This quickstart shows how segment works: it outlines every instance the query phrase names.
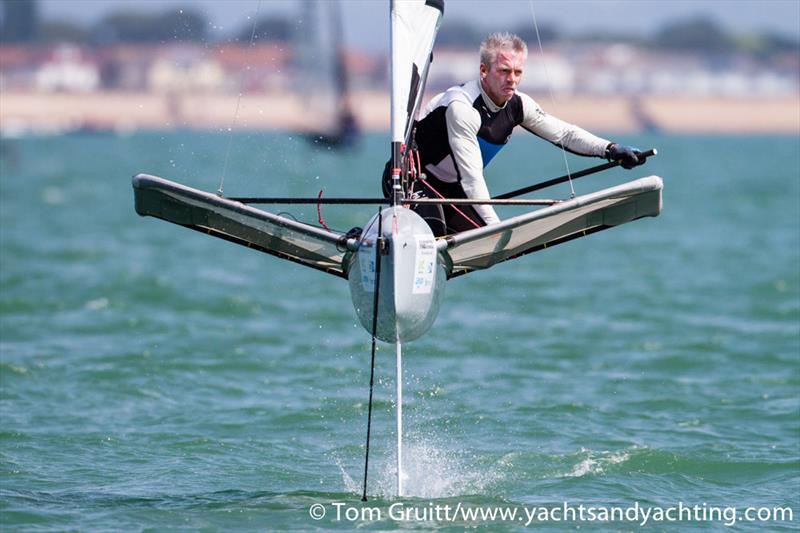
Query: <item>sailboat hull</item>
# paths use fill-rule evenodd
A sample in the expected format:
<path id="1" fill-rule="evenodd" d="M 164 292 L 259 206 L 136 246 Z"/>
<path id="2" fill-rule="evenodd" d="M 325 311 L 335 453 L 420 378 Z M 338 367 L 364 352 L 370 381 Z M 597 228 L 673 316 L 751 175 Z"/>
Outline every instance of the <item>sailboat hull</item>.
<path id="1" fill-rule="evenodd" d="M 372 334 L 376 281 L 379 277 L 376 337 L 386 342 L 406 342 L 416 339 L 428 331 L 436 319 L 443 296 L 446 273 L 442 259 L 437 250 L 436 241 L 427 223 L 413 211 L 402 207 L 393 207 L 382 210 L 380 225 L 377 214 L 370 220 L 363 235 L 357 252 L 349 256 L 348 277 L 353 304 L 361 324 L 368 332 Z M 380 271 L 376 259 L 376 248 L 379 225 L 384 244 L 382 251 L 378 255 L 380 263 Z"/>

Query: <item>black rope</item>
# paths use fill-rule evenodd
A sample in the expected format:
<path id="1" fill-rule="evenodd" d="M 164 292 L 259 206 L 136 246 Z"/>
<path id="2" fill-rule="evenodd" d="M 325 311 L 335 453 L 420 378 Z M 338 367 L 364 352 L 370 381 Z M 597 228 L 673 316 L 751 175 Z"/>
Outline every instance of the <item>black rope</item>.
<path id="1" fill-rule="evenodd" d="M 456 199 L 444 198 L 406 198 L 400 203 L 411 205 L 538 205 L 551 205 L 559 202 L 559 200 L 547 199 L 502 199 L 498 198 L 486 199 L 476 199 L 460 198 Z M 367 204 L 389 204 L 389 199 L 357 198 L 324 198 L 320 199 L 312 198 L 271 198 L 249 197 L 227 197 L 226 199 L 247 204 L 340 204 L 348 205 Z"/>
<path id="2" fill-rule="evenodd" d="M 308 198 L 286 197 L 226 197 L 229 200 L 247 204 L 349 204 L 353 205 L 362 204 L 373 205 L 377 204 L 382 205 L 389 205 L 391 200 L 384 198 Z"/>
<path id="3" fill-rule="evenodd" d="M 371 359 L 370 384 L 369 395 L 367 433 L 366 442 L 364 476 L 362 501 L 367 502 L 367 480 L 370 440 L 373 397 L 375 360 L 379 296 L 379 288 L 381 268 L 381 260 L 380 256 L 383 243 L 382 230 L 382 214 L 379 208 L 378 213 L 378 227 L 377 236 L 375 244 L 376 249 L 375 254 L 375 281 L 373 303 L 372 330 Z"/>
<path id="4" fill-rule="evenodd" d="M 458 205 L 515 205 L 519 206 L 534 205 L 553 205 L 559 203 L 561 200 L 547 199 L 475 199 L 422 198 L 418 199 L 403 200 L 403 204 L 430 205 L 447 205 L 451 206 Z"/>

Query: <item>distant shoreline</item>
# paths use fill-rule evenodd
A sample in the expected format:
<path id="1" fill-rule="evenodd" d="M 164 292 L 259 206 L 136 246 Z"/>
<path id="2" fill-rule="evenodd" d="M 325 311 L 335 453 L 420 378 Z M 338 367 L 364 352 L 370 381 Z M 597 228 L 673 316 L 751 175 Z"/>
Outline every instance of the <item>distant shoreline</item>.
<path id="1" fill-rule="evenodd" d="M 165 94 L 122 92 L 62 93 L 39 93 L 4 91 L 0 95 L 0 130 L 4 136 L 31 133 L 58 133 L 78 130 L 105 131 L 169 130 L 183 128 L 206 129 L 276 130 L 309 131 L 319 128 L 297 96 L 277 94 L 244 95 L 238 103 L 236 95 L 204 94 Z M 800 134 L 800 96 L 776 98 L 748 98 L 665 96 L 644 95 L 635 98 L 616 96 L 556 96 L 553 102 L 549 96 L 533 96 L 547 112 L 590 130 L 623 133 L 647 130 L 669 133 Z M 386 131 L 389 126 L 389 95 L 381 92 L 358 92 L 351 97 L 359 123 L 365 131 Z"/>

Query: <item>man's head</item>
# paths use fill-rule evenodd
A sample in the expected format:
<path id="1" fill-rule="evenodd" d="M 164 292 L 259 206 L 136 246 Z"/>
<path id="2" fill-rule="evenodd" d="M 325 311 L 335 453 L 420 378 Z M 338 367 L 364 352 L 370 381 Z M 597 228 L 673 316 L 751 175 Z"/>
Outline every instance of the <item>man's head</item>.
<path id="1" fill-rule="evenodd" d="M 491 33 L 480 45 L 480 78 L 482 88 L 495 104 L 502 106 L 512 97 L 521 78 L 525 61 L 527 57 L 527 45 L 517 36 L 510 33 Z"/>

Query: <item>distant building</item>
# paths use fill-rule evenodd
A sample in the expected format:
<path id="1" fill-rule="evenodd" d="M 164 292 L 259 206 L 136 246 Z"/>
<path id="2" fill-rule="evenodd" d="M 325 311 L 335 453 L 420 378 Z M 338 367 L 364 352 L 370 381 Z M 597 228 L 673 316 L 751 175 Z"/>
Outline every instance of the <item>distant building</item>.
<path id="1" fill-rule="evenodd" d="M 543 53 L 529 54 L 526 69 L 519 87 L 525 92 L 542 94 L 551 91 L 561 94 L 571 94 L 578 91 L 576 83 L 579 67 L 570 62 L 559 50 L 550 50 Z"/>
<path id="2" fill-rule="evenodd" d="M 291 60 L 291 52 L 283 43 L 265 43 L 251 46 L 239 44 L 221 44 L 212 46 L 208 50 L 209 58 L 219 63 L 225 74 L 225 89 L 229 92 L 242 91 L 248 93 L 290 90 L 292 85 L 290 64 Z"/>
<path id="3" fill-rule="evenodd" d="M 52 50 L 51 57 L 37 69 L 35 77 L 35 88 L 42 91 L 89 92 L 96 90 L 100 87 L 100 72 L 96 61 L 84 50 L 72 45 L 60 45 Z"/>
<path id="4" fill-rule="evenodd" d="M 178 45 L 160 48 L 150 64 L 147 73 L 147 87 L 154 92 L 204 92 L 223 90 L 226 77 L 223 69 L 219 62 L 211 57 L 206 50 L 198 46 L 184 45 Z"/>
<path id="5" fill-rule="evenodd" d="M 46 56 L 49 52 L 41 49 L 20 45 L 7 45 L 0 45 L 0 90 L 30 90 L 35 84 L 36 72 L 39 66 L 46 60 Z"/>
<path id="6" fill-rule="evenodd" d="M 388 64 L 386 56 L 370 54 L 360 50 L 354 49 L 345 49 L 343 53 L 344 57 L 344 63 L 348 76 L 349 83 L 351 88 L 360 89 L 365 89 L 384 88 L 388 86 Z"/>
<path id="7" fill-rule="evenodd" d="M 149 90 L 148 83 L 148 74 L 151 64 L 158 55 L 160 47 L 156 45 L 143 45 L 121 44 L 98 51 L 98 57 L 101 67 L 101 81 L 104 89 L 138 92 Z"/>
<path id="8" fill-rule="evenodd" d="M 574 64 L 576 74 L 575 83 L 576 92 L 600 95 L 687 95 L 692 96 L 765 97 L 789 96 L 798 91 L 797 75 L 790 72 L 782 72 L 762 66 L 752 59 L 738 56 L 728 57 L 724 60 L 716 60 L 700 54 L 678 54 L 652 51 L 627 45 L 600 45 L 578 46 L 566 51 L 564 55 Z"/>
<path id="9" fill-rule="evenodd" d="M 478 57 L 475 51 L 460 48 L 444 47 L 436 47 L 433 52 L 433 61 L 430 68 L 430 72 L 426 88 L 429 93 L 434 94 L 445 90 L 454 85 L 460 84 L 478 77 Z"/>
<path id="10" fill-rule="evenodd" d="M 300 93 L 309 79 L 308 68 L 298 62 L 294 51 L 285 43 L 268 42 L 259 44 L 221 43 L 120 44 L 101 48 L 80 47 L 73 45 L 36 45 L 0 44 L 0 89 L 8 91 L 49 91 L 86 92 L 100 90 L 167 93 L 193 92 L 240 93 Z M 553 92 L 558 94 L 616 96 L 665 95 L 746 97 L 783 97 L 796 95 L 800 89 L 800 53 L 790 50 L 765 62 L 754 56 L 733 54 L 712 56 L 696 53 L 673 53 L 625 44 L 572 43 L 555 45 L 543 50 L 531 49 L 520 89 L 533 95 Z M 478 53 L 472 49 L 436 47 L 425 92 L 435 94 L 453 85 L 478 78 Z M 358 50 L 344 50 L 344 60 L 351 88 L 358 91 L 388 91 L 389 75 L 386 54 L 372 54 Z"/>

